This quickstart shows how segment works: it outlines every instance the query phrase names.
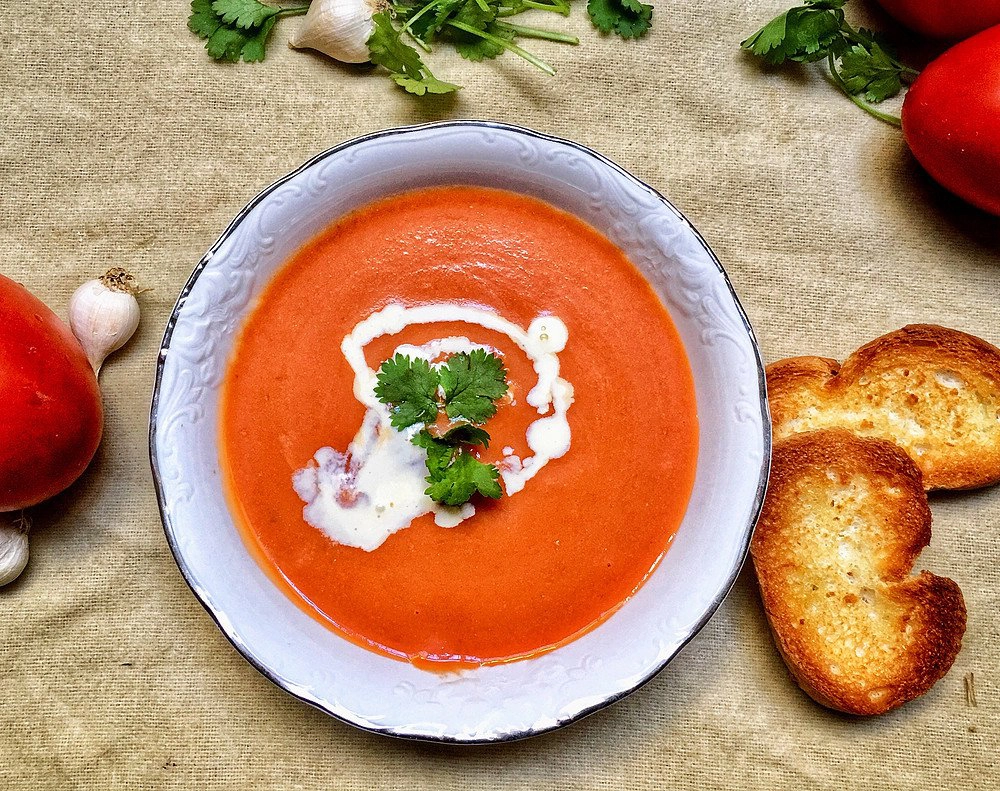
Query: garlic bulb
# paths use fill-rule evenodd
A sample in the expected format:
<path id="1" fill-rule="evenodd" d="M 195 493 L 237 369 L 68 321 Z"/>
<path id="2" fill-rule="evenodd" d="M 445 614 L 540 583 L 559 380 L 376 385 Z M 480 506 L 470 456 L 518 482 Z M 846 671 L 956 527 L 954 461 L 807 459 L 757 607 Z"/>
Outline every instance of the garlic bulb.
<path id="1" fill-rule="evenodd" d="M 123 268 L 113 268 L 100 278 L 89 281 L 80 286 L 70 299 L 69 308 L 69 321 L 71 329 L 83 347 L 96 374 L 107 356 L 123 346 L 133 335 L 138 325 L 140 316 L 135 278 Z"/>
<path id="2" fill-rule="evenodd" d="M 28 530 L 30 523 L 26 516 L 22 515 L 12 519 L 10 514 L 0 514 L 0 587 L 7 585 L 19 576 L 27 564 L 29 555 L 28 542 Z"/>
<path id="3" fill-rule="evenodd" d="M 373 29 L 372 17 L 376 7 L 376 0 L 313 0 L 300 28 L 290 41 L 291 46 L 297 48 L 311 48 L 344 63 L 362 63 L 371 60 L 367 43 Z"/>

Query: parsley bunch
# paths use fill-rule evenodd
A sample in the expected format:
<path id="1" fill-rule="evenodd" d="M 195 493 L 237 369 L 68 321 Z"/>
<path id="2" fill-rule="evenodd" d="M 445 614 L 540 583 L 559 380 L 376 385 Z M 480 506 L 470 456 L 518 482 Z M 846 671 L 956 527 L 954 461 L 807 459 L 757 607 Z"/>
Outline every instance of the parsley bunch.
<path id="1" fill-rule="evenodd" d="M 778 16 L 742 43 L 741 47 L 760 57 L 768 64 L 780 65 L 788 61 L 807 63 L 826 59 L 833 83 L 862 109 L 883 121 L 899 126 L 899 118 L 880 111 L 871 106 L 896 96 L 919 73 L 901 63 L 877 33 L 863 28 L 856 29 L 847 22 L 843 8 L 848 0 L 804 0 L 804 5 L 795 7 Z"/>
<path id="2" fill-rule="evenodd" d="M 508 387 L 504 363 L 495 355 L 479 349 L 468 353 L 454 354 L 441 368 L 435 368 L 425 361 L 398 354 L 382 363 L 378 372 L 375 393 L 380 402 L 391 408 L 391 425 L 399 431 L 421 424 L 434 425 L 442 411 L 453 424 L 446 432 L 435 434 L 425 426 L 411 439 L 413 443 L 427 452 L 428 488 L 425 493 L 435 501 L 452 507 L 467 503 L 475 493 L 498 500 L 502 494 L 497 466 L 478 461 L 472 450 L 477 447 L 489 448 L 490 436 L 481 426 L 497 413 L 496 401 L 506 394 Z"/>
<path id="3" fill-rule="evenodd" d="M 437 79 L 424 62 L 418 48 L 429 54 L 437 43 L 453 46 L 462 57 L 475 62 L 494 58 L 509 51 L 552 76 L 556 71 L 547 63 L 515 43 L 516 39 L 533 38 L 574 45 L 580 43 L 576 37 L 552 30 L 512 23 L 511 18 L 530 11 L 555 13 L 564 16 L 570 15 L 570 0 L 385 0 L 372 15 L 373 29 L 367 41 L 371 62 L 386 69 L 395 83 L 408 92 L 417 95 L 452 93 L 461 86 Z M 192 0 L 188 27 L 206 42 L 206 49 L 213 60 L 262 62 L 270 33 L 279 18 L 307 13 L 309 5 L 301 0 L 288 0 L 296 5 L 277 6 L 254 0 Z M 597 29 L 626 39 L 642 37 L 651 27 L 653 7 L 638 0 L 588 0 L 587 11 Z"/>

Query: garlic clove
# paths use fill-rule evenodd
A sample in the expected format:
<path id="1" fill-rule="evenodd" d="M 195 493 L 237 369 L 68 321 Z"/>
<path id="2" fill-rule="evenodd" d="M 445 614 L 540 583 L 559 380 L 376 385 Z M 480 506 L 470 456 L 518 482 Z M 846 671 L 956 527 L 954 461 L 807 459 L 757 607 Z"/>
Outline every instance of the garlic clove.
<path id="1" fill-rule="evenodd" d="M 19 576 L 27 564 L 29 556 L 28 537 L 29 520 L 24 515 L 14 518 L 9 514 L 0 514 L 0 587 L 7 585 Z"/>
<path id="2" fill-rule="evenodd" d="M 136 296 L 137 290 L 134 277 L 123 268 L 113 268 L 100 278 L 89 281 L 80 286 L 70 299 L 69 308 L 69 321 L 71 329 L 81 344 L 96 374 L 108 355 L 120 348 L 131 338 L 138 326 L 140 318 L 140 310 Z"/>
<path id="3" fill-rule="evenodd" d="M 290 40 L 290 45 L 295 48 L 311 48 L 344 63 L 363 63 L 371 60 L 367 42 L 373 30 L 374 3 L 369 0 L 313 0 L 300 27 Z"/>

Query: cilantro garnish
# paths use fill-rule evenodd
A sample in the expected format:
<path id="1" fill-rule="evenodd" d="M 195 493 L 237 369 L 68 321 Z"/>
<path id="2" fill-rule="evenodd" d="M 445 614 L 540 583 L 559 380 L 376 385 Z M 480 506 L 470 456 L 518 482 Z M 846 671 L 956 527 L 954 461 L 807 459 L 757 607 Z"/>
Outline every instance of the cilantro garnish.
<path id="1" fill-rule="evenodd" d="M 467 502 L 477 493 L 496 500 L 503 495 L 498 480 L 500 470 L 494 465 L 481 462 L 464 446 L 468 444 L 488 444 L 488 434 L 481 429 L 466 426 L 458 428 L 465 430 L 471 429 L 473 433 L 453 434 L 454 429 L 441 437 L 433 437 L 425 428 L 412 439 L 414 444 L 427 450 L 427 466 L 429 474 L 426 480 L 430 485 L 425 493 L 435 501 L 450 506 L 458 506 Z"/>
<path id="2" fill-rule="evenodd" d="M 500 472 L 496 466 L 483 463 L 467 452 L 456 453 L 448 465 L 436 468 L 427 479 L 431 484 L 425 493 L 435 501 L 450 506 L 459 506 L 469 501 L 475 493 L 494 499 L 499 499 L 502 495 L 502 490 L 498 481 Z"/>
<path id="3" fill-rule="evenodd" d="M 831 78 L 836 86 L 857 105 L 880 120 L 899 126 L 900 118 L 880 111 L 871 106 L 896 96 L 919 73 L 898 61 L 878 34 L 863 28 L 856 29 L 847 22 L 843 8 L 848 0 L 804 0 L 804 5 L 795 7 L 778 16 L 742 43 L 742 47 L 772 65 L 780 65 L 788 61 L 808 63 L 826 59 Z"/>
<path id="4" fill-rule="evenodd" d="M 440 380 L 444 395 L 446 415 L 452 420 L 463 419 L 478 424 L 484 423 L 496 413 L 495 401 L 507 392 L 506 371 L 502 362 L 497 356 L 479 348 L 469 353 L 455 354 L 440 370 Z"/>
<path id="5" fill-rule="evenodd" d="M 489 434 L 481 428 L 470 424 L 460 424 L 447 431 L 437 439 L 448 445 L 462 445 L 462 444 L 474 446 L 480 445 L 488 449 L 491 438 Z"/>
<path id="6" fill-rule="evenodd" d="M 489 447 L 491 436 L 480 426 L 496 413 L 496 401 L 507 393 L 506 371 L 500 358 L 479 348 L 469 353 L 454 354 L 439 370 L 421 359 L 398 354 L 380 365 L 375 393 L 379 401 L 391 408 L 391 425 L 399 431 L 418 424 L 435 425 L 441 409 L 454 424 L 439 436 L 424 427 L 410 441 L 427 451 L 428 487 L 425 493 L 437 502 L 452 506 L 462 505 L 477 493 L 495 499 L 502 495 L 497 466 L 478 461 L 471 449 L 476 446 Z"/>
<path id="7" fill-rule="evenodd" d="M 241 59 L 247 62 L 264 61 L 267 42 L 272 29 L 279 18 L 307 13 L 308 4 L 283 9 L 266 5 L 256 0 L 192 0 L 188 26 L 190 30 L 206 41 L 206 50 L 212 59 L 235 62 Z"/>
<path id="8" fill-rule="evenodd" d="M 454 93 L 461 86 L 435 78 L 417 48 L 429 54 L 437 42 L 452 45 L 464 59 L 478 62 L 511 52 L 552 76 L 556 72 L 552 66 L 515 43 L 517 39 L 528 38 L 575 45 L 579 43 L 578 37 L 544 28 L 514 24 L 510 19 L 526 12 L 549 12 L 564 16 L 570 15 L 570 0 L 380 0 L 372 5 L 372 30 L 366 42 L 372 63 L 384 68 L 395 83 L 413 95 Z M 204 40 L 209 56 L 219 61 L 263 61 L 272 29 L 280 18 L 307 13 L 310 0 L 276 0 L 295 4 L 284 6 L 258 0 L 192 0 L 188 28 Z M 588 12 L 597 29 L 628 39 L 644 35 L 651 26 L 652 6 L 637 0 L 589 0 Z"/>
<path id="9" fill-rule="evenodd" d="M 594 25 L 603 32 L 608 33 L 614 32 L 624 39 L 637 38 L 643 36 L 650 29 L 653 6 L 634 0 L 589 0 L 587 7 L 588 13 Z"/>
<path id="10" fill-rule="evenodd" d="M 439 374 L 423 359 L 412 359 L 400 353 L 383 363 L 377 375 L 376 396 L 384 404 L 391 405 L 392 411 L 391 424 L 397 429 L 401 430 L 416 424 L 433 422 L 437 418 Z"/>

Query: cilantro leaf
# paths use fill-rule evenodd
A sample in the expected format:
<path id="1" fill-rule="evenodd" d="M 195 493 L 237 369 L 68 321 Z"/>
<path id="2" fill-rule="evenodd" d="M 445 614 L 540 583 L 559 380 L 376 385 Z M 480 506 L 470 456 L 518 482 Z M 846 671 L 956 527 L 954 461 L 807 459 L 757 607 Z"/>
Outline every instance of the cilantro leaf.
<path id="1" fill-rule="evenodd" d="M 650 5 L 641 5 L 643 9 L 634 16 L 628 15 L 623 15 L 616 25 L 615 30 L 622 39 L 638 38 L 646 34 L 651 26 L 651 19 L 654 8 Z"/>
<path id="2" fill-rule="evenodd" d="M 455 48 L 463 58 L 475 62 L 479 62 L 485 59 L 492 59 L 497 57 L 505 51 L 504 47 L 494 41 L 491 41 L 481 38 L 468 35 L 464 38 L 456 38 L 454 42 Z M 487 32 L 500 39 L 512 42 L 515 33 L 509 29 L 492 24 L 485 28 Z"/>
<path id="3" fill-rule="evenodd" d="M 645 34 L 651 26 L 653 7 L 636 0 L 588 0 L 587 11 L 594 25 L 603 32 L 608 33 L 614 32 L 624 39 L 637 38 Z"/>
<path id="4" fill-rule="evenodd" d="M 471 352 L 453 355 L 439 371 L 441 385 L 444 390 L 446 415 L 452 419 L 464 419 L 477 424 L 483 423 L 497 412 L 495 401 L 507 393 L 506 371 L 499 357 L 482 349 L 476 349 Z"/>
<path id="5" fill-rule="evenodd" d="M 460 445 L 473 444 L 488 445 L 489 435 L 481 429 L 468 425 L 463 425 L 451 430 L 443 437 L 435 438 L 425 428 L 412 438 L 412 443 L 427 450 L 427 467 L 429 474 L 426 480 L 430 485 L 425 493 L 435 501 L 450 506 L 457 506 L 468 502 L 475 493 L 495 499 L 502 497 L 502 491 L 498 481 L 499 473 L 497 466 L 481 462 L 470 452 Z"/>
<path id="6" fill-rule="evenodd" d="M 385 68 L 394 74 L 401 74 L 418 81 L 424 78 L 424 66 L 418 52 L 401 40 L 399 31 L 393 26 L 389 12 L 382 12 L 372 15 L 373 28 L 367 42 L 372 62 Z"/>
<path id="7" fill-rule="evenodd" d="M 819 60 L 827 56 L 832 48 L 840 49 L 843 45 L 843 27 L 845 19 L 842 8 L 847 0 L 807 0 L 805 5 L 792 8 L 774 19 L 754 34 L 741 43 L 741 47 L 750 51 L 772 65 L 779 65 L 787 60 L 806 62 Z"/>
<path id="8" fill-rule="evenodd" d="M 235 24 L 237 28 L 247 29 L 260 27 L 269 19 L 279 13 L 280 9 L 275 7 L 265 5 L 257 0 L 214 0 L 211 5 L 212 9 L 219 15 L 226 24 Z"/>
<path id="9" fill-rule="evenodd" d="M 461 86 L 437 80 L 423 62 L 418 52 L 402 40 L 399 32 L 392 23 L 389 12 L 381 12 L 373 15 L 373 28 L 367 42 L 372 63 L 385 67 L 390 73 L 393 80 L 407 92 L 417 95 L 450 93 L 459 90 Z"/>
<path id="10" fill-rule="evenodd" d="M 192 0 L 188 26 L 191 31 L 206 41 L 206 49 L 210 57 L 216 60 L 236 62 L 241 59 L 247 62 L 256 62 L 264 60 L 267 42 L 279 14 L 304 13 L 305 7 L 283 11 L 278 8 L 267 6 L 255 0 Z"/>
<path id="11" fill-rule="evenodd" d="M 893 57 L 873 32 L 862 29 L 857 32 L 863 44 L 856 44 L 842 54 L 840 62 L 839 75 L 843 81 L 845 90 L 852 95 L 864 94 L 866 100 L 873 103 L 878 103 L 897 95 L 903 88 L 902 74 L 907 69 Z"/>
<path id="12" fill-rule="evenodd" d="M 382 363 L 378 372 L 375 393 L 380 402 L 392 408 L 391 425 L 400 431 L 418 423 L 432 423 L 437 418 L 438 410 L 437 393 L 439 382 L 438 374 L 424 359 L 412 359 L 402 354 L 398 354 Z"/>
<path id="13" fill-rule="evenodd" d="M 471 445 L 473 446 L 480 445 L 488 449 L 491 438 L 489 434 L 483 429 L 468 423 L 464 423 L 450 429 L 437 439 L 441 442 L 451 446 L 464 445 Z"/>
<path id="14" fill-rule="evenodd" d="M 451 462 L 458 448 L 433 437 L 426 429 L 422 429 L 410 440 L 413 444 L 426 450 L 427 454 L 426 465 L 430 474 L 428 481 L 437 480 L 443 475 L 443 471 Z"/>
<path id="15" fill-rule="evenodd" d="M 497 17 L 497 8 L 484 0 L 466 0 L 449 19 L 461 22 L 480 30 L 485 30 Z"/>
<path id="16" fill-rule="evenodd" d="M 419 96 L 427 94 L 446 94 L 460 90 L 461 86 L 443 81 L 431 76 L 415 79 L 405 74 L 395 73 L 390 76 L 397 84 L 409 93 Z"/>
<path id="17" fill-rule="evenodd" d="M 250 36 L 245 32 L 221 24 L 218 29 L 209 39 L 206 46 L 209 56 L 216 60 L 235 62 L 239 61 L 242 56 L 244 46 L 249 42 Z"/>
<path id="18" fill-rule="evenodd" d="M 253 34 L 243 46 L 242 51 L 242 57 L 245 62 L 260 62 L 264 60 L 267 40 L 272 28 L 276 23 L 276 19 L 272 17 L 266 20 L 257 32 Z"/>
<path id="19" fill-rule="evenodd" d="M 425 493 L 435 501 L 450 506 L 456 506 L 467 503 L 475 493 L 494 499 L 499 499 L 502 495 L 502 490 L 498 481 L 500 472 L 496 466 L 481 462 L 468 452 L 459 452 L 449 465 L 431 470 L 431 475 L 427 478 L 430 485 Z"/>
<path id="20" fill-rule="evenodd" d="M 191 14 L 188 20 L 188 28 L 202 39 L 210 39 L 222 25 L 222 20 L 212 7 L 212 0 L 191 0 Z"/>
<path id="21" fill-rule="evenodd" d="M 502 42 L 513 41 L 514 31 L 495 24 L 499 5 L 497 0 L 445 0 L 446 4 L 439 9 L 435 23 L 440 31 L 443 27 L 442 37 L 452 43 L 463 58 L 476 62 L 497 57 L 506 50 Z M 490 35 L 492 40 L 467 30 L 462 26 Z M 452 26 L 453 22 L 458 23 L 459 27 Z"/>

